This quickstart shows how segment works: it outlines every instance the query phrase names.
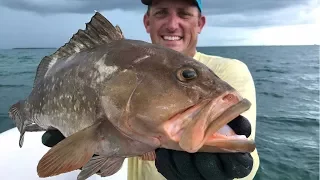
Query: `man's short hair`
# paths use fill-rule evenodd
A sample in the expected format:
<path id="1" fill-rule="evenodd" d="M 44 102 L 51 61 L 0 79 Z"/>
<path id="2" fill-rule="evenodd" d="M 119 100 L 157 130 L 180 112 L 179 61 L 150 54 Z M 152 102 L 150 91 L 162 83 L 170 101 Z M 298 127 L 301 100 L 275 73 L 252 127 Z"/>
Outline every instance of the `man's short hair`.
<path id="1" fill-rule="evenodd" d="M 147 5 L 147 9 L 146 14 L 149 15 L 150 15 L 150 9 L 152 5 L 150 4 L 151 5 Z M 200 18 L 202 15 L 202 13 L 199 9 L 198 7 L 198 10 L 199 14 L 198 14 Z"/>
<path id="2" fill-rule="evenodd" d="M 196 7 L 197 5 L 197 7 L 201 13 L 202 11 L 202 0 L 192 0 L 192 2 Z M 153 0 L 141 0 L 141 2 L 145 5 L 150 6 L 148 5 L 152 5 Z"/>

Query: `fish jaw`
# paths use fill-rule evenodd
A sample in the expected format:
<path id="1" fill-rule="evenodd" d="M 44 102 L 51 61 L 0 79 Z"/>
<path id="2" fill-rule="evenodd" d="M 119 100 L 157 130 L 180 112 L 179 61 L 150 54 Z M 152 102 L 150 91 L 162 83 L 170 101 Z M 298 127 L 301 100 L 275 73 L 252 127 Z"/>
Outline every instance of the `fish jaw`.
<path id="1" fill-rule="evenodd" d="M 170 141 L 173 141 L 179 144 L 179 150 L 182 150 L 191 153 L 199 151 L 204 145 L 209 146 L 217 146 L 215 151 L 233 151 L 233 145 L 229 145 L 227 150 L 221 150 L 227 148 L 222 146 L 224 143 L 218 143 L 218 139 L 225 141 L 232 141 L 238 143 L 238 140 L 244 141 L 243 136 L 236 135 L 231 128 L 230 128 L 223 132 L 224 127 L 231 121 L 245 111 L 249 109 L 251 104 L 248 100 L 242 98 L 235 90 L 231 92 L 226 92 L 214 99 L 206 99 L 199 103 L 176 115 L 165 122 L 163 127 L 166 134 Z M 164 142 L 163 146 L 168 146 L 172 145 L 172 142 L 165 144 Z M 220 145 L 222 149 L 218 149 Z M 245 142 L 249 142 L 247 139 Z M 236 148 L 239 146 L 234 146 Z"/>
<path id="2" fill-rule="evenodd" d="M 211 123 L 207 129 L 203 144 L 218 147 L 224 151 L 222 152 L 253 152 L 256 147 L 254 141 L 249 139 L 244 135 L 237 135 L 232 129 L 232 128 L 225 124 L 224 126 L 223 121 L 230 120 L 227 123 L 239 116 L 243 112 L 249 109 L 251 104 L 247 99 L 243 99 L 238 103 L 229 108 L 222 114 Z"/>
<path id="3" fill-rule="evenodd" d="M 208 137 L 205 142 L 204 145 L 205 146 L 217 147 L 222 152 L 241 152 L 243 153 L 248 152 L 252 152 L 255 150 L 256 146 L 253 140 L 249 140 L 245 135 L 236 135 L 238 134 L 231 135 L 227 135 L 223 133 L 217 132 Z M 235 132 L 227 125 L 223 126 L 226 127 L 230 128 L 229 132 Z M 206 149 L 202 146 L 198 151 L 202 151 Z"/>

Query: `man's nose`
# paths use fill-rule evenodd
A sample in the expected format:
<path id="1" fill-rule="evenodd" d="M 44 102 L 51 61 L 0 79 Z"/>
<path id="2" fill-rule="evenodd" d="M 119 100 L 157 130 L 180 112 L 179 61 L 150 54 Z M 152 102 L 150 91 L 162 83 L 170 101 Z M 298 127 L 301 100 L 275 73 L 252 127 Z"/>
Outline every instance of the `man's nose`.
<path id="1" fill-rule="evenodd" d="M 179 25 L 179 17 L 175 15 L 170 15 L 168 18 L 167 25 L 167 29 L 170 31 L 176 31 L 174 30 L 178 29 Z"/>

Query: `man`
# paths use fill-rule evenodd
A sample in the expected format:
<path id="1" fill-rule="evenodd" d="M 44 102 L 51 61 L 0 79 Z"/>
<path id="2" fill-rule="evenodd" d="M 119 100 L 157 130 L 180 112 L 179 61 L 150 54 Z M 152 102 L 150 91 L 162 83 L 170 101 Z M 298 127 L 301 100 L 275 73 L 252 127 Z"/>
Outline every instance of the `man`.
<path id="1" fill-rule="evenodd" d="M 192 57 L 208 66 L 221 78 L 226 81 L 252 102 L 252 106 L 249 111 L 241 114 L 250 121 L 252 129 L 250 138 L 254 139 L 255 133 L 256 110 L 255 87 L 250 73 L 246 65 L 238 60 L 234 60 L 213 56 L 206 55 L 197 51 L 196 48 L 198 37 L 206 22 L 206 18 L 202 13 L 202 7 L 201 0 L 141 0 L 143 4 L 148 5 L 148 9 L 143 18 L 143 20 L 146 30 L 150 35 L 152 43 L 161 45 L 175 50 Z M 199 153 L 191 154 L 163 149 L 157 150 L 157 159 L 156 163 L 140 160 L 137 158 L 128 158 L 128 180 L 158 180 L 166 178 L 170 180 L 180 179 L 187 180 L 195 180 L 199 179 L 212 180 L 220 180 L 247 177 L 243 179 L 253 179 L 259 165 L 259 158 L 256 150 L 251 154 L 252 158 L 247 154 L 220 154 Z M 239 133 L 250 130 L 241 127 L 242 125 L 247 126 L 248 121 L 244 118 L 238 117 L 230 126 Z M 160 175 L 157 170 L 161 173 Z"/>
<path id="2" fill-rule="evenodd" d="M 214 56 L 206 55 L 197 51 L 196 48 L 198 36 L 205 24 L 206 20 L 202 13 L 202 7 L 201 0 L 142 0 L 143 4 L 148 5 L 148 9 L 143 19 L 146 30 L 150 35 L 152 43 L 161 45 L 170 48 L 187 55 L 203 63 L 213 70 L 218 76 L 239 91 L 241 95 L 251 101 L 252 105 L 250 109 L 234 120 L 229 125 L 236 133 L 250 136 L 249 138 L 254 139 L 255 135 L 256 107 L 255 90 L 253 81 L 250 73 L 246 65 L 240 61 Z M 175 180 L 220 180 L 240 178 L 248 179 L 252 179 L 256 173 L 259 165 L 259 158 L 257 152 L 249 153 L 228 154 L 212 153 L 189 153 L 163 149 L 156 150 L 156 162 L 144 161 L 136 157 L 132 158 L 128 158 L 128 180 L 160 180 L 164 179 Z M 47 131 L 43 136 L 43 143 L 47 146 L 51 147 L 64 138 L 61 134 L 53 131 Z"/>

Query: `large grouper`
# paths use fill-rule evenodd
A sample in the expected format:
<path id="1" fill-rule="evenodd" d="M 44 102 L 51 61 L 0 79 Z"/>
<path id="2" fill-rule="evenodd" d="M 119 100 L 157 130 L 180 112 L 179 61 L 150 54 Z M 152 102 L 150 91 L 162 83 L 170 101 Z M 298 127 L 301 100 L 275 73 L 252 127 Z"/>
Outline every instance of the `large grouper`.
<path id="1" fill-rule="evenodd" d="M 85 30 L 80 30 L 63 46 L 50 56 L 44 56 L 37 69 L 32 91 L 29 96 L 11 106 L 9 110 L 9 117 L 13 119 L 20 133 L 19 144 L 22 148 L 25 131 L 43 131 L 51 129 L 58 129 L 66 138 L 51 148 L 40 160 L 37 169 L 39 177 L 50 177 L 82 168 L 77 179 L 85 179 L 96 173 L 103 177 L 112 175 L 120 169 L 125 158 L 136 156 L 146 160 L 152 160 L 156 159 L 154 151 L 158 148 L 165 148 L 192 153 L 197 152 L 210 152 L 214 153 L 227 152 L 252 152 L 256 147 L 254 141 L 250 140 L 244 135 L 237 135 L 227 124 L 242 113 L 250 108 L 251 103 L 240 95 L 236 90 L 220 78 L 205 65 L 183 54 L 167 48 L 142 41 L 125 39 L 119 26 L 114 26 L 97 11 L 87 24 Z"/>

